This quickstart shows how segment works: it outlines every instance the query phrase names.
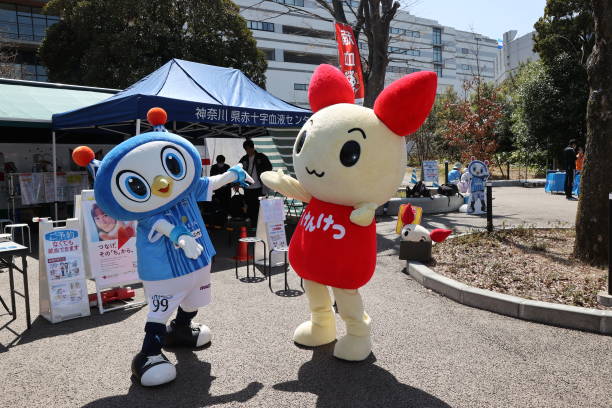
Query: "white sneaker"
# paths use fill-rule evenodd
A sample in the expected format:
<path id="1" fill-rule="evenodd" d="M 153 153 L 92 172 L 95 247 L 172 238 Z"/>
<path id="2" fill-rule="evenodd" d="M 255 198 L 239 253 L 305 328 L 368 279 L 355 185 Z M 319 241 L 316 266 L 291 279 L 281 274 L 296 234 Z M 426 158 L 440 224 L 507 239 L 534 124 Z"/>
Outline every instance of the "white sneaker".
<path id="1" fill-rule="evenodd" d="M 173 381 L 176 377 L 176 368 L 166 357 L 163 353 L 151 356 L 146 356 L 139 352 L 134 358 L 132 362 L 132 373 L 140 382 L 142 386 L 149 387 L 158 386 Z"/>

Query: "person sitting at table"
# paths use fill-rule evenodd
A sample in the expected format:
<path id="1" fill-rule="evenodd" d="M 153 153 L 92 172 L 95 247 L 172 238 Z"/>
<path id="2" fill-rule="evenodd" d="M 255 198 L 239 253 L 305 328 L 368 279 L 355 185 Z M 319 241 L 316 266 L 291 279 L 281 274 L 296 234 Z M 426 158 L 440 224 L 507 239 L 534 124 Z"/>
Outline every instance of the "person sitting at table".
<path id="1" fill-rule="evenodd" d="M 584 152 L 582 147 L 578 147 L 577 150 L 576 160 L 576 164 L 575 168 L 577 173 L 581 172 L 583 168 L 584 158 Z"/>
<path id="2" fill-rule="evenodd" d="M 458 162 L 454 164 L 453 168 L 448 174 L 448 183 L 455 184 L 459 184 L 462 173 L 461 175 L 461 163 Z"/>
<path id="3" fill-rule="evenodd" d="M 574 172 L 576 165 L 576 151 L 575 151 L 577 144 L 575 139 L 571 139 L 568 146 L 564 149 L 563 154 L 565 169 L 565 183 L 564 187 L 566 199 L 571 200 L 576 200 L 572 194 L 573 186 Z"/>

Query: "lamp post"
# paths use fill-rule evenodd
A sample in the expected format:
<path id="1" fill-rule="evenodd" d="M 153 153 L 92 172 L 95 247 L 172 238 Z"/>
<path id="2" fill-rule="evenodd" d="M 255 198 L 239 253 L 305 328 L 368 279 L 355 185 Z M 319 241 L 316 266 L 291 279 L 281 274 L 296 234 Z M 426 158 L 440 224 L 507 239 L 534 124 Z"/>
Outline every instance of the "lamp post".
<path id="1" fill-rule="evenodd" d="M 445 184 L 448 184 L 448 174 L 449 164 L 448 160 L 445 160 L 444 164 L 445 166 Z"/>
<path id="2" fill-rule="evenodd" d="M 487 224 L 487 229 L 488 233 L 493 231 L 492 209 L 492 183 L 487 181 L 486 186 L 486 196 L 487 208 L 486 212 Z"/>

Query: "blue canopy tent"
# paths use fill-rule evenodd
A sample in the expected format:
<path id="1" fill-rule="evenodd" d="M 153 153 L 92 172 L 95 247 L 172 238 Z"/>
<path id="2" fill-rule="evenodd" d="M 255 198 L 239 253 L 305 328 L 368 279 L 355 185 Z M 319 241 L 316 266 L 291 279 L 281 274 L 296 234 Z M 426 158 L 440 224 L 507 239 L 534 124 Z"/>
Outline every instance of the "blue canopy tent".
<path id="1" fill-rule="evenodd" d="M 168 114 L 169 122 L 165 125 L 172 132 L 188 138 L 225 137 L 251 138 L 268 135 L 268 128 L 300 128 L 311 115 L 310 111 L 288 103 L 270 94 L 255 84 L 237 69 L 225 68 L 176 59 L 172 59 L 160 68 L 129 87 L 95 104 L 66 112 L 52 115 L 53 165 L 56 169 L 56 135 L 77 134 L 85 140 L 88 135 L 97 140 L 103 136 L 105 140 L 129 137 L 152 128 L 146 121 L 146 112 L 153 107 L 162 107 Z M 57 191 L 57 182 L 54 177 L 55 190 Z"/>
<path id="2" fill-rule="evenodd" d="M 256 85 L 239 70 L 202 64 L 177 59 L 173 59 L 160 68 L 126 89 L 98 103 L 71 111 L 52 115 L 53 132 L 103 135 L 116 134 L 127 136 L 140 133 L 141 129 L 148 130 L 149 125 L 143 122 L 149 109 L 158 106 L 167 111 L 170 122 L 167 126 L 176 133 L 188 137 L 254 137 L 268 134 L 266 128 L 300 128 L 312 113 L 308 110 L 292 105 L 277 98 Z"/>

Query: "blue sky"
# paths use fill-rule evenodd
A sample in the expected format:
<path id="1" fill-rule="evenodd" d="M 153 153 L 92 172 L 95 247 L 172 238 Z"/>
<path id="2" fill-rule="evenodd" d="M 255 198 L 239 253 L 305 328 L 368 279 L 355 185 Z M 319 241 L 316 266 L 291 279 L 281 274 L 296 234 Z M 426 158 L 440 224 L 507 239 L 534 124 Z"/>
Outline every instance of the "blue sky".
<path id="1" fill-rule="evenodd" d="M 518 30 L 518 37 L 533 30 L 533 25 L 542 14 L 547 0 L 416 0 L 404 0 L 404 4 L 413 4 L 407 9 L 410 13 L 420 17 L 435 19 L 441 24 L 470 32 L 472 26 L 474 32 L 479 33 L 494 39 L 502 38 L 503 33 L 512 29 Z"/>

